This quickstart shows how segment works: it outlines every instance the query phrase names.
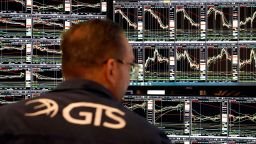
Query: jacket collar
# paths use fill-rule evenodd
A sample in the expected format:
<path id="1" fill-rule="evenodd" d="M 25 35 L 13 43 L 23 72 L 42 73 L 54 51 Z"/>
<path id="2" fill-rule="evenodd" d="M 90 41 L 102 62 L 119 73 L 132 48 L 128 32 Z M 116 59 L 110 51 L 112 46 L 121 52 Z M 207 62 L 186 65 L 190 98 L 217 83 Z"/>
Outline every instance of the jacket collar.
<path id="1" fill-rule="evenodd" d="M 104 97 L 106 98 L 115 100 L 114 96 L 113 96 L 109 90 L 102 85 L 96 82 L 89 80 L 75 79 L 71 79 L 73 80 L 67 80 L 58 85 L 53 91 L 67 91 L 71 90 L 78 89 L 90 92 L 95 93 L 95 96 L 99 96 Z"/>

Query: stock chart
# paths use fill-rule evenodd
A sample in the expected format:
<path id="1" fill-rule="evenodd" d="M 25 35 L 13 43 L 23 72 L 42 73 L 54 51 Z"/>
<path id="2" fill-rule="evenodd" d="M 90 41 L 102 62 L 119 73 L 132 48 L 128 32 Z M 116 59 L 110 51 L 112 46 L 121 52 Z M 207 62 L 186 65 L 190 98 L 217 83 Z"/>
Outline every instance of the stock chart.
<path id="1" fill-rule="evenodd" d="M 155 125 L 166 132 L 172 143 L 201 143 L 199 142 L 208 143 L 255 143 L 255 119 L 256 97 L 237 97 L 201 96 L 190 96 L 160 95 L 153 95 L 142 93 L 144 94 L 137 95 L 129 94 L 125 96 L 123 104 L 125 107 L 147 119 L 151 123 Z"/>
<path id="2" fill-rule="evenodd" d="M 242 4 L 240 8 L 240 20 L 239 25 L 240 31 L 240 35 L 239 39 L 242 40 L 255 40 L 255 32 L 256 23 L 254 19 L 255 19 L 256 15 L 256 10 L 254 6 L 255 5 L 249 4 Z"/>
<path id="3" fill-rule="evenodd" d="M 0 1 L 0 82 L 0 101 L 1 105 L 15 102 L 32 97 L 38 96 L 43 92 L 53 89 L 63 80 L 61 69 L 61 60 L 62 52 L 60 47 L 61 35 L 73 25 L 91 19 L 106 19 L 107 3 L 105 0 L 91 0 L 89 1 L 73 0 L 15 0 L 11 1 L 7 0 Z"/>
<path id="4" fill-rule="evenodd" d="M 144 92 L 127 94 L 124 99 L 124 106 L 144 117 L 151 123 L 165 131 L 173 143 L 219 143 L 227 144 L 240 143 L 255 143 L 256 141 L 254 133 L 255 97 L 246 95 L 240 96 L 240 92 L 232 92 L 220 91 L 209 94 L 208 90 L 215 87 L 226 87 L 230 86 L 234 88 L 241 87 L 255 87 L 256 54 L 255 47 L 256 5 L 254 1 L 248 2 L 236 1 L 230 2 L 221 0 L 217 1 L 167 1 L 125 1 L 117 0 L 113 2 L 113 21 L 117 23 L 123 28 L 133 50 L 135 58 L 135 63 L 139 65 L 137 74 L 132 73 L 130 85 L 138 88 L 140 86 L 156 89 L 163 89 L 167 90 L 176 89 L 166 94 L 161 95 Z M 176 93 L 178 91 L 177 87 L 188 87 L 188 90 L 198 86 L 202 87 L 209 86 L 207 91 L 201 91 L 196 94 L 190 94 L 183 91 Z"/>
<path id="5" fill-rule="evenodd" d="M 192 121 L 191 127 L 191 135 L 198 135 L 213 136 L 217 136 L 224 135 L 226 134 L 222 132 L 221 115 L 222 113 L 221 109 L 222 107 L 221 102 L 217 102 L 205 101 L 194 99 L 196 100 L 192 100 L 192 113 L 191 117 Z"/>
<path id="6" fill-rule="evenodd" d="M 135 53 L 139 55 L 135 60 L 140 66 L 140 78 L 133 78 L 130 85 L 151 85 L 155 86 L 164 85 L 228 85 L 232 86 L 237 85 L 246 85 L 255 86 L 254 79 L 254 71 L 255 63 L 253 46 L 255 19 L 256 15 L 255 6 L 255 2 L 235 2 L 231 3 L 224 1 L 217 2 L 203 1 L 203 3 L 199 3 L 191 1 L 178 2 L 178 1 L 169 2 L 139 1 L 114 1 L 113 6 L 113 20 L 123 28 Z"/>
<path id="7" fill-rule="evenodd" d="M 143 34 L 144 40 L 152 40 L 156 39 L 164 41 L 168 41 L 170 39 L 169 34 L 169 23 L 168 25 L 169 19 L 169 11 L 167 3 L 162 5 L 146 5 L 143 7 L 144 13 L 144 30 Z"/>
<path id="8" fill-rule="evenodd" d="M 200 40 L 201 38 L 201 31 L 200 26 L 201 16 L 200 18 L 201 13 L 201 9 L 205 9 L 202 7 L 202 8 L 196 5 L 176 5 L 176 40 Z"/>
<path id="9" fill-rule="evenodd" d="M 168 60 L 169 51 L 168 46 L 166 47 L 161 46 L 161 48 L 160 48 L 153 46 L 149 45 L 144 47 L 145 54 L 144 61 L 144 75 L 145 81 L 162 81 L 169 80 L 169 58 Z M 159 69 L 160 68 L 162 69 Z"/>
<path id="10" fill-rule="evenodd" d="M 130 86 L 137 89 L 141 86 L 157 89 L 164 87 L 168 89 L 174 89 L 178 87 L 188 87 L 187 91 L 172 92 L 163 95 L 143 93 L 126 94 L 122 105 L 146 119 L 151 123 L 165 131 L 172 142 L 178 144 L 215 143 L 231 144 L 238 143 L 256 143 L 255 114 L 256 100 L 254 95 L 246 96 L 236 96 L 240 94 L 229 92 L 218 92 L 211 94 L 201 91 L 195 94 L 189 94 L 194 87 L 224 87 L 228 86 L 241 87 L 256 87 L 256 1 L 243 1 L 235 0 L 231 1 L 223 0 L 212 1 L 208 0 L 199 1 L 195 0 L 152 1 L 122 0 L 14 0 L 1 0 L 0 6 L 0 105 L 14 103 L 24 99 L 40 96 L 40 94 L 54 88 L 63 81 L 61 69 L 61 58 L 62 52 L 60 47 L 61 35 L 73 25 L 92 19 L 111 19 L 121 27 L 129 41 L 135 57 L 135 62 L 138 66 L 138 70 L 132 68 Z"/>
<path id="11" fill-rule="evenodd" d="M 166 133 L 176 135 L 181 135 L 185 134 L 184 127 L 184 102 L 180 100 L 155 100 L 155 120 L 154 118 L 155 124 L 156 126 L 163 129 Z"/>

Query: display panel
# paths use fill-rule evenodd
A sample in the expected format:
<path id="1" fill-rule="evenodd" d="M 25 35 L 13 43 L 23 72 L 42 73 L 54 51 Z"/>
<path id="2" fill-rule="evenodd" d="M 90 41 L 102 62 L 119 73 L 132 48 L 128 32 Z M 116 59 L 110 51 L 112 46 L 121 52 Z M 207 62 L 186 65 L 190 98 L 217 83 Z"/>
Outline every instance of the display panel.
<path id="1" fill-rule="evenodd" d="M 61 70 L 61 67 L 59 66 L 34 66 L 36 67 L 32 67 L 32 82 L 31 82 L 33 90 L 34 89 L 52 89 L 56 87 L 59 83 L 63 81 Z"/>
<path id="2" fill-rule="evenodd" d="M 170 38 L 169 30 L 170 28 L 169 23 L 170 19 L 169 21 L 170 15 L 169 17 L 170 11 L 170 9 L 168 4 L 162 3 L 155 3 L 151 4 L 146 4 L 143 6 L 144 16 L 144 40 L 151 40 L 164 41 L 168 41 Z"/>
<path id="3" fill-rule="evenodd" d="M 239 39 L 242 40 L 254 40 L 256 39 L 255 36 L 256 20 L 255 21 L 256 16 L 256 12 L 255 3 L 250 3 L 248 4 L 244 3 L 240 5 L 240 20 L 239 24 L 240 32 Z"/>
<path id="4" fill-rule="evenodd" d="M 0 77 L 1 81 L 0 85 L 0 89 L 30 89 L 30 72 L 31 72 L 30 68 L 20 66 L 16 66 L 10 65 L 8 66 L 1 66 L 0 73 Z"/>
<path id="5" fill-rule="evenodd" d="M 201 13 L 201 9 L 204 10 L 204 6 L 196 5 L 176 5 L 176 39 L 177 41 L 192 40 L 200 40 L 200 33 L 201 35 L 200 28 L 200 23 L 201 19 L 200 15 Z"/>
<path id="6" fill-rule="evenodd" d="M 62 54 L 60 47 L 60 41 L 58 40 L 53 40 L 49 41 L 45 40 L 40 40 L 36 41 L 33 41 L 33 48 L 32 63 L 37 64 L 61 64 L 61 52 Z"/>
<path id="7" fill-rule="evenodd" d="M 101 0 L 89 0 L 85 1 L 81 0 L 71 0 L 72 5 L 71 6 L 72 12 L 70 13 L 75 14 L 83 15 L 86 14 L 93 15 L 106 14 L 106 2 L 105 2 Z"/>
<path id="8" fill-rule="evenodd" d="M 237 5 L 232 6 L 232 4 L 231 3 L 227 3 L 225 4 L 220 4 L 216 5 L 212 4 L 207 5 L 207 17 L 208 21 L 207 26 L 208 27 L 207 32 L 207 39 L 210 40 L 231 40 L 235 38 L 235 35 L 233 35 L 233 27 L 233 22 L 238 22 L 236 21 L 238 20 L 235 21 L 233 15 L 236 14 L 237 14 Z M 235 25 L 237 25 L 238 24 L 234 24 Z"/>
<path id="9" fill-rule="evenodd" d="M 248 137 L 254 137 L 256 136 L 255 133 L 256 129 L 255 128 L 255 122 L 254 118 L 255 112 L 255 103 L 251 101 L 237 100 L 230 100 L 229 103 L 229 127 L 230 131 L 229 134 L 233 137 L 239 136 Z"/>
<path id="10" fill-rule="evenodd" d="M 30 6 L 31 1 L 29 0 L 25 1 L 27 0 L 14 0 L 12 1 L 4 0 L 0 2 L 0 6 L 1 4 L 0 9 L 1 13 L 28 13 L 32 11 L 30 11 L 31 9 L 31 4 Z"/>
<path id="11" fill-rule="evenodd" d="M 210 81 L 231 81 L 232 79 L 232 56 L 232 51 L 236 49 L 236 45 L 231 46 L 233 45 L 223 44 L 208 44 L 207 46 L 207 50 L 208 52 L 206 66 L 207 64 L 207 80 Z"/>
<path id="12" fill-rule="evenodd" d="M 127 94 L 124 98 L 123 104 L 128 108 L 141 115 L 148 121 L 164 131 L 173 142 L 181 140 L 184 142 L 197 143 L 201 142 L 208 143 L 220 142 L 227 143 L 252 143 L 256 141 L 254 129 L 255 122 L 254 117 L 256 100 L 254 96 L 249 96 L 245 97 L 235 96 L 233 92 L 231 91 L 220 91 L 210 96 L 199 95 L 187 96 L 182 96 L 173 92 L 173 95 L 164 94 L 166 95 L 154 94 L 146 94 L 140 91 L 141 94 Z M 233 94 L 227 98 L 228 93 Z"/>
<path id="13" fill-rule="evenodd" d="M 0 43 L 0 54 L 1 52 L 0 64 L 20 64 L 29 63 L 30 61 L 26 59 L 27 53 L 27 47 L 31 45 L 30 42 L 29 42 L 25 40 L 18 40 L 12 39 L 14 40 L 2 40 Z"/>
<path id="14" fill-rule="evenodd" d="M 123 106 L 140 115 L 153 124 L 166 132 L 172 143 L 226 143 L 230 144 L 239 143 L 256 143 L 254 114 L 256 101 L 253 95 L 240 95 L 241 91 L 237 92 L 215 91 L 216 86 L 235 89 L 243 87 L 255 87 L 256 57 L 255 49 L 256 5 L 254 1 L 241 1 L 235 0 L 231 1 L 183 0 L 164 1 L 110 0 L 61 0 L 57 1 L 49 0 L 16 0 L 12 1 L 2 0 L 0 6 L 0 105 L 11 104 L 27 98 L 35 97 L 54 88 L 63 81 L 61 70 L 61 50 L 60 46 L 61 34 L 75 24 L 92 19 L 104 19 L 111 15 L 114 21 L 121 26 L 133 50 L 138 70 L 132 69 L 130 86 L 135 89 L 142 87 L 157 89 L 161 88 L 174 91 L 160 95 L 152 95 L 142 92 L 132 95 L 125 95 Z M 188 88 L 180 91 L 179 86 Z"/>
<path id="15" fill-rule="evenodd" d="M 256 65 L 256 55 L 255 51 L 256 53 L 255 48 L 256 48 L 254 43 L 250 43 L 252 44 L 241 44 L 239 47 L 239 51 L 240 55 L 239 60 L 239 77 L 240 81 L 250 82 L 254 83 L 256 78 L 255 79 Z"/>
<path id="16" fill-rule="evenodd" d="M 144 60 L 144 80 L 147 81 L 168 81 L 169 79 L 169 58 L 168 60 L 169 54 L 169 46 L 167 45 L 155 45 L 147 44 L 145 45 L 144 46 L 144 53 L 145 51 Z"/>
<path id="17" fill-rule="evenodd" d="M 255 2 L 234 2 L 232 3 L 224 1 L 215 2 L 207 1 L 198 2 L 194 1 L 174 1 L 170 2 L 140 1 L 121 1 L 117 0 L 113 2 L 113 21 L 118 23 L 124 30 L 131 44 L 138 43 L 143 47 L 139 52 L 143 57 L 143 61 L 139 63 L 143 68 L 142 74 L 138 80 L 132 79 L 131 85 L 149 85 L 158 86 L 162 85 L 199 86 L 205 85 L 210 86 L 254 86 L 253 77 L 254 68 L 246 66 L 253 61 L 254 50 L 250 51 L 250 54 L 244 49 L 240 50 L 243 46 L 251 45 L 254 35 L 253 31 L 256 14 L 254 8 Z M 249 55 L 252 55 L 249 62 L 244 59 Z M 136 53 L 138 50 L 134 50 Z"/>
<path id="18" fill-rule="evenodd" d="M 127 38 L 131 41 L 132 40 L 134 41 L 138 39 L 139 32 L 138 31 L 138 24 L 139 20 L 138 13 L 138 3 L 134 2 L 128 3 L 129 2 L 125 3 L 126 2 L 122 3 L 116 3 L 114 7 L 114 14 L 113 18 L 115 22 L 119 24 L 125 31 L 125 34 Z"/>
<path id="19" fill-rule="evenodd" d="M 135 99 L 129 100 L 128 99 L 123 103 L 124 107 L 125 107 L 134 112 L 145 118 L 147 118 L 147 108 L 146 110 L 147 105 L 147 101 L 145 100 L 139 99 L 137 100 L 133 100 Z"/>
<path id="20" fill-rule="evenodd" d="M 176 64 L 176 81 L 198 81 L 200 78 L 200 45 L 192 45 L 182 44 L 178 44 L 176 47 L 175 57 L 176 61 L 175 66 Z"/>
<path id="21" fill-rule="evenodd" d="M 73 25 L 92 19 L 106 19 L 107 9 L 108 5 L 106 0 L 93 0 L 89 1 L 69 0 L 19 0 L 9 1 L 11 0 L 0 1 L 0 82 L 0 105 L 17 102 L 17 101 L 40 95 L 40 93 L 45 92 L 54 88 L 63 81 L 61 66 L 61 60 L 62 52 L 60 47 L 61 35 Z"/>
<path id="22" fill-rule="evenodd" d="M 184 109 L 184 101 L 179 99 L 173 100 L 169 99 L 157 100 L 156 98 L 155 103 L 155 120 L 154 118 L 155 124 L 156 126 L 163 129 L 165 132 L 171 135 L 181 135 L 185 134 L 184 115 L 185 114 Z"/>
<path id="23" fill-rule="evenodd" d="M 207 101 L 209 100 L 204 101 L 200 100 L 193 100 L 192 103 L 192 124 L 191 135 L 197 135 L 214 136 L 218 136 L 222 135 L 221 118 L 221 112 L 222 104 L 221 102 Z"/>
<path id="24" fill-rule="evenodd" d="M 32 30 L 29 29 L 29 25 L 31 25 L 31 19 L 29 15 L 13 14 L 0 14 L 0 38 L 27 38 L 31 37 L 31 34 L 28 32 Z"/>

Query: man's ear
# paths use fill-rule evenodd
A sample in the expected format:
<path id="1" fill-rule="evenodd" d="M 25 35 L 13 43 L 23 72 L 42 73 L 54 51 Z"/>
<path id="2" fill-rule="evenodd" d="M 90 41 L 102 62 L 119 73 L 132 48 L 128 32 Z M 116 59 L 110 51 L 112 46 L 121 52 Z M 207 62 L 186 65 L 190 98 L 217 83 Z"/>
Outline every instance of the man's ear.
<path id="1" fill-rule="evenodd" d="M 106 79 L 111 85 L 115 85 L 117 79 L 116 78 L 118 73 L 117 70 L 118 69 L 116 61 L 113 59 L 109 59 L 105 65 L 105 71 Z"/>

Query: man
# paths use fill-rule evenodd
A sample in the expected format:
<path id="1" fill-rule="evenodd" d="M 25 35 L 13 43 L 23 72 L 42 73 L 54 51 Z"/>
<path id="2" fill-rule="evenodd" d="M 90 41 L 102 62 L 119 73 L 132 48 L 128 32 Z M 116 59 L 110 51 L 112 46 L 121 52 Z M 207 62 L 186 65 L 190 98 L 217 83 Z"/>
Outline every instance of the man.
<path id="1" fill-rule="evenodd" d="M 124 108 L 120 102 L 128 86 L 130 75 L 130 69 L 133 64 L 134 58 L 132 50 L 129 45 L 127 40 L 118 26 L 110 21 L 98 20 L 91 20 L 74 26 L 63 35 L 61 46 L 63 54 L 62 61 L 63 74 L 65 79 L 57 88 L 36 98 L 25 100 L 12 105 L 4 106 L 0 108 L 0 143 L 44 143 L 66 143 L 70 144 L 79 143 L 89 144 L 93 143 L 100 144 L 152 144 L 169 143 L 168 139 L 164 133 L 150 124 L 143 118 Z"/>

